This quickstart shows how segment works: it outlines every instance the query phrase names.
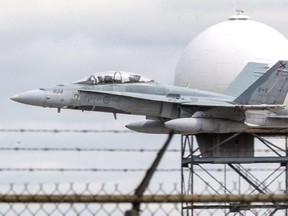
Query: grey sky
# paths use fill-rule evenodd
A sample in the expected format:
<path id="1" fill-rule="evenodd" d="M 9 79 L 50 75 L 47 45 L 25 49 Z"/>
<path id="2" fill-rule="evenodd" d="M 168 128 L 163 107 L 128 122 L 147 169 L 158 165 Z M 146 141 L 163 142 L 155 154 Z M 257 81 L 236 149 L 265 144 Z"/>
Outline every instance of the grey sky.
<path id="1" fill-rule="evenodd" d="M 175 66 L 182 52 L 191 39 L 206 28 L 219 22 L 226 21 L 230 15 L 234 14 L 238 4 L 253 20 L 267 24 L 281 32 L 284 36 L 288 37 L 287 17 L 288 5 L 286 0 L 246 0 L 241 1 L 223 0 L 208 0 L 204 1 L 196 0 L 142 0 L 138 1 L 132 0 L 85 0 L 81 1 L 71 0 L 0 0 L 0 67 L 1 73 L 0 128 L 62 128 L 107 129 L 124 129 L 125 124 L 145 118 L 119 115 L 116 122 L 111 114 L 73 111 L 64 109 L 61 114 L 57 114 L 56 110 L 27 106 L 10 101 L 9 97 L 15 94 L 26 90 L 74 81 L 95 72 L 106 70 L 122 70 L 133 71 L 143 74 L 160 82 L 173 83 Z M 79 135 L 62 134 L 56 136 L 44 134 L 39 135 L 31 134 L 1 134 L 1 146 L 63 146 L 78 146 L 82 145 L 102 147 L 106 145 L 119 147 L 133 145 L 132 138 L 138 141 L 136 146 L 153 148 L 155 142 L 159 148 L 165 138 L 164 136 L 128 134 L 110 136 L 109 134 Z M 86 166 L 95 167 L 108 166 L 111 161 L 99 156 L 99 161 L 77 160 L 75 155 L 65 155 L 66 160 L 61 160 L 58 152 L 51 158 L 33 152 L 33 156 L 25 154 L 19 156 L 23 167 L 36 166 L 34 160 L 39 161 L 39 166 L 48 166 L 52 164 L 62 166 Z M 5 154 L 5 163 L 0 164 L 0 167 L 11 166 L 21 166 L 13 155 Z M 150 155 L 136 163 L 136 158 L 130 158 L 136 167 L 146 167 L 154 156 Z M 170 154 L 170 163 L 162 166 L 175 167 L 179 166 L 178 155 L 173 155 L 177 159 L 172 159 Z M 37 177 L 40 181 L 52 175 L 40 173 Z M 180 148 L 178 136 L 174 140 L 174 147 Z M 6 179 L 16 179 L 13 175 L 9 177 L 3 173 Z M 57 181 L 56 173 L 50 181 Z M 102 180 L 110 181 L 113 177 L 106 177 Z M 61 174 L 69 180 L 72 176 Z M 119 155 L 119 160 L 123 162 L 123 156 Z M 119 164 L 114 162 L 109 167 Z M 179 178 L 174 176 L 171 181 Z M 27 175 L 24 179 L 31 179 Z M 123 167 L 128 165 L 124 162 Z"/>

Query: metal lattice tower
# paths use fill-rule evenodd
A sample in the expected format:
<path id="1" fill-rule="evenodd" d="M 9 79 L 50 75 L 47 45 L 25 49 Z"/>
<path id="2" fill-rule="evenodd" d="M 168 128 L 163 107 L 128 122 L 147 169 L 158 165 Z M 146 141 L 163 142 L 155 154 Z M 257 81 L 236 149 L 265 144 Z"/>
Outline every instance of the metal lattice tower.
<path id="1" fill-rule="evenodd" d="M 260 141 L 261 148 L 265 147 L 268 149 L 264 156 L 244 157 L 203 157 L 200 153 L 194 136 L 190 135 L 183 135 L 181 138 L 181 161 L 182 165 L 181 178 L 181 195 L 193 195 L 207 193 L 207 190 L 211 195 L 242 194 L 240 195 L 263 194 L 271 195 L 275 193 L 283 193 L 288 195 L 288 145 L 287 136 L 277 139 L 282 142 L 281 145 L 270 142 L 269 140 L 257 135 L 253 135 L 255 139 Z M 200 205 L 196 205 L 192 203 L 182 203 L 182 216 L 200 215 L 209 208 L 209 212 L 216 211 L 212 214 L 227 215 L 232 212 L 234 215 L 280 215 L 288 215 L 288 204 L 275 202 L 254 204 L 246 203 L 228 203 L 217 203 Z M 201 191 L 199 185 L 205 185 L 205 190 Z M 266 169 L 268 171 L 262 172 Z"/>

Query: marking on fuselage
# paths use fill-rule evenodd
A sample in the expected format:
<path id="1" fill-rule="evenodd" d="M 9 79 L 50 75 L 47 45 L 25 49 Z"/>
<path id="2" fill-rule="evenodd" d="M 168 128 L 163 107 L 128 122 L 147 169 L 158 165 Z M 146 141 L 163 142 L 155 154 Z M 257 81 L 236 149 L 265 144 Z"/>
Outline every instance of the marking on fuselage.
<path id="1" fill-rule="evenodd" d="M 279 68 L 285 69 L 286 68 L 286 64 L 288 63 L 284 63 L 280 61 L 280 65 Z"/>
<path id="2" fill-rule="evenodd" d="M 108 96 L 104 96 L 103 98 L 103 102 L 106 104 L 110 103 L 110 97 Z"/>
<path id="3" fill-rule="evenodd" d="M 56 94 L 62 94 L 63 93 L 63 89 L 53 89 L 53 93 Z"/>
<path id="4" fill-rule="evenodd" d="M 80 98 L 79 94 L 75 93 L 77 94 L 74 94 L 74 98 L 78 100 Z"/>

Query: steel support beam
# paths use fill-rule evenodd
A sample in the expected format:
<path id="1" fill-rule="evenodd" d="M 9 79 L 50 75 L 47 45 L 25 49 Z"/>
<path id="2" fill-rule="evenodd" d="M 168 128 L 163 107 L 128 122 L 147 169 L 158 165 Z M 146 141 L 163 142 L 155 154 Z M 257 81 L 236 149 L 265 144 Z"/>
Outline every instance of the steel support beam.
<path id="1" fill-rule="evenodd" d="M 193 168 L 195 165 L 206 164 L 223 164 L 224 166 L 229 165 L 239 176 L 239 188 L 241 176 L 253 189 L 251 193 L 257 192 L 264 196 L 273 196 L 271 190 L 267 187 L 280 176 L 280 174 L 271 178 L 272 174 L 278 171 L 285 174 L 285 185 L 283 197 L 288 197 L 288 143 L 287 136 L 285 136 L 285 148 L 276 145 L 260 136 L 256 135 L 254 137 L 258 139 L 277 156 L 271 156 L 271 153 L 267 158 L 266 156 L 248 157 L 202 157 L 202 155 L 196 154 L 196 150 L 193 149 L 193 145 L 187 145 L 187 139 L 183 135 L 181 140 L 182 152 L 181 158 L 182 166 L 182 188 L 185 188 L 185 181 L 192 183 L 192 187 L 194 187 L 194 183 L 193 176 L 201 177 L 198 179 L 204 181 L 200 174 L 194 173 L 197 171 Z M 251 210 L 251 213 L 257 215 L 257 214 L 253 209 L 259 208 L 262 209 L 267 209 L 264 215 L 272 215 L 279 210 L 284 210 L 286 216 L 288 216 L 288 206 L 286 201 L 271 200 L 264 204 L 257 204 L 251 205 L 257 200 L 245 202 L 241 201 L 239 202 L 230 200 L 226 200 L 225 202 L 212 205 L 212 203 L 205 205 L 194 205 L 194 202 L 190 203 L 186 201 L 182 203 L 182 216 L 188 216 L 193 215 L 193 210 L 200 209 L 229 209 L 230 212 L 237 212 L 242 215 L 241 211 Z M 249 168 L 245 170 L 245 168 L 241 169 L 235 168 L 234 164 L 242 167 L 241 164 L 260 164 L 258 163 L 269 164 L 278 164 L 282 167 L 280 171 L 280 167 L 275 168 L 275 171 L 262 181 L 252 175 L 253 169 Z M 233 196 L 236 194 L 232 194 L 224 188 L 219 191 L 225 190 L 223 191 L 230 193 L 224 195 L 219 193 L 216 188 L 215 196 L 221 197 L 222 196 Z M 188 191 L 182 190 L 181 192 L 183 196 L 194 195 L 193 188 Z M 188 168 L 190 173 L 188 180 L 184 178 L 183 170 Z M 215 145 L 217 147 L 225 143 L 225 140 Z M 250 191 L 246 191 L 244 196 L 254 196 L 252 195 L 248 195 Z M 191 153 L 187 156 L 183 155 L 185 151 Z M 207 184 L 207 179 L 203 183 Z M 240 194 L 242 190 L 239 189 Z M 193 138 L 189 139 L 193 141 Z M 223 176 L 226 176 L 225 172 Z M 206 170 L 205 172 L 210 172 Z"/>

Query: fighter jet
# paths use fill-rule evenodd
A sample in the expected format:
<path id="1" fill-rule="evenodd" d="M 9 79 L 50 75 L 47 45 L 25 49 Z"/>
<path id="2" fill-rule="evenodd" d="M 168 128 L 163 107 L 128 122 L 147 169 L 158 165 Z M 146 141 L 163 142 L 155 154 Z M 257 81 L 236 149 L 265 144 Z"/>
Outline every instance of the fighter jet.
<path id="1" fill-rule="evenodd" d="M 53 108 L 57 108 L 58 112 L 62 109 L 69 109 L 87 111 L 111 112 L 116 116 L 117 113 L 147 116 L 145 121 L 128 124 L 127 128 L 138 132 L 163 134 L 173 131 L 180 134 L 194 134 L 211 133 L 215 134 L 234 133 L 286 133 L 288 130 L 288 112 L 283 104 L 287 94 L 288 88 L 288 74 L 287 65 L 288 61 L 279 61 L 252 84 L 236 96 L 232 96 L 225 94 L 220 94 L 212 92 L 161 84 L 150 79 L 135 73 L 120 71 L 108 71 L 96 73 L 70 84 L 64 85 L 57 85 L 51 88 L 41 88 L 24 92 L 10 98 L 18 102 L 30 105 Z"/>

